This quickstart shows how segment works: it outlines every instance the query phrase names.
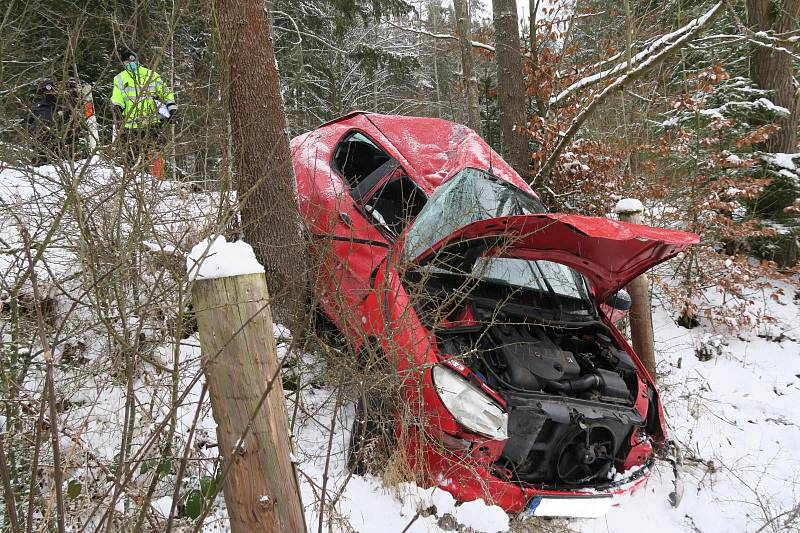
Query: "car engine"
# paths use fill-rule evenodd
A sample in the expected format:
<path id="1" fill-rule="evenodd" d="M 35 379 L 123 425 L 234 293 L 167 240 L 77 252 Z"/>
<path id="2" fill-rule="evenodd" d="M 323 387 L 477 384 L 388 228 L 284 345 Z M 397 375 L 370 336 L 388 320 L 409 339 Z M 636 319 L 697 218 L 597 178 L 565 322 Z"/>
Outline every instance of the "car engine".
<path id="1" fill-rule="evenodd" d="M 437 328 L 440 352 L 457 357 L 506 400 L 509 413 L 508 431 L 509 437 L 501 457 L 494 466 L 497 476 L 534 485 L 572 489 L 584 486 L 594 486 L 611 478 L 612 468 L 620 465 L 628 451 L 632 432 L 647 423 L 634 407 L 638 384 L 635 365 L 628 353 L 615 344 L 606 326 L 595 317 L 573 322 L 550 318 L 525 305 L 514 304 L 472 294 L 463 304 L 473 318 L 469 326 Z"/>

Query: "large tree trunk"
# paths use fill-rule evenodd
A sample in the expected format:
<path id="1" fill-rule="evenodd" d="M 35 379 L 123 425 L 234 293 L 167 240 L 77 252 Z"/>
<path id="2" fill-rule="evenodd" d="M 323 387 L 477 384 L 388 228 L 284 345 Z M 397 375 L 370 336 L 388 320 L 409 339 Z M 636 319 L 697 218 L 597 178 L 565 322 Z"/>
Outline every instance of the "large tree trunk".
<path id="1" fill-rule="evenodd" d="M 473 73 L 473 63 L 471 39 L 471 18 L 468 0 L 454 0 L 454 13 L 456 21 L 456 27 L 461 55 L 462 77 L 464 89 L 466 112 L 466 125 L 480 134 L 480 118 L 478 105 L 477 88 Z"/>
<path id="2" fill-rule="evenodd" d="M 270 293 L 282 319 L 289 320 L 299 311 L 304 293 L 306 275 L 305 246 L 295 187 L 293 167 L 289 146 L 288 131 L 280 89 L 280 83 L 271 36 L 271 31 L 260 0 L 216 0 L 214 4 L 222 46 L 224 71 L 235 152 L 235 167 L 244 237 L 253 247 L 259 261 L 264 265 Z"/>
<path id="3" fill-rule="evenodd" d="M 792 153 L 797 152 L 797 129 L 800 122 L 800 104 L 797 90 L 794 85 L 792 59 L 790 55 L 774 48 L 753 45 L 750 60 L 750 76 L 760 88 L 772 91 L 771 101 L 790 110 L 790 116 L 779 121 L 780 131 L 767 140 L 764 147 L 765 151 Z M 765 31 L 772 31 L 779 34 L 797 30 L 800 13 L 800 0 L 785 0 L 779 4 L 771 0 L 747 0 L 748 23 L 754 32 Z"/>
<path id="4" fill-rule="evenodd" d="M 511 166 L 525 178 L 527 178 L 529 161 L 526 127 L 526 93 L 523 79 L 519 32 L 519 24 L 515 0 L 493 0 L 493 13 L 496 36 L 496 54 L 498 99 L 503 150 L 503 155 Z"/>

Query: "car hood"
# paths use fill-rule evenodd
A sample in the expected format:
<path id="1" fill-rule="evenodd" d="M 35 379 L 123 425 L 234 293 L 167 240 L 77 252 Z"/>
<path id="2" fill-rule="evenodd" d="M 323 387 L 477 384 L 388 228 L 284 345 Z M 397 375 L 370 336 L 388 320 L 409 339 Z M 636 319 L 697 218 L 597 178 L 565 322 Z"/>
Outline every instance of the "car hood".
<path id="1" fill-rule="evenodd" d="M 673 257 L 691 245 L 699 242 L 699 236 L 692 233 L 616 221 L 604 218 L 554 213 L 546 213 L 492 218 L 471 223 L 456 230 L 425 250 L 412 261 L 411 266 L 420 266 L 442 257 L 458 257 L 462 267 L 469 267 L 481 255 L 496 255 L 526 259 L 547 260 L 564 264 L 582 273 L 593 287 L 596 301 L 601 302 L 638 276 L 654 266 Z"/>

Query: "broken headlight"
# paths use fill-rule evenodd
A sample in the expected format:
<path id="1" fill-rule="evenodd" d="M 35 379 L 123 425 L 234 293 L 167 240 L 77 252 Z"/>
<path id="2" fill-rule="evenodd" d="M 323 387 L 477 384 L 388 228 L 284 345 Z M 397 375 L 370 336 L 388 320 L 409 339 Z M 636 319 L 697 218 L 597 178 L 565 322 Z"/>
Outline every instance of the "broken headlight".
<path id="1" fill-rule="evenodd" d="M 467 429 L 495 439 L 508 439 L 507 431 L 508 417 L 507 413 L 478 387 L 471 383 L 455 372 L 445 366 L 438 365 L 432 368 L 433 381 L 437 392 L 444 405 L 457 421 Z"/>

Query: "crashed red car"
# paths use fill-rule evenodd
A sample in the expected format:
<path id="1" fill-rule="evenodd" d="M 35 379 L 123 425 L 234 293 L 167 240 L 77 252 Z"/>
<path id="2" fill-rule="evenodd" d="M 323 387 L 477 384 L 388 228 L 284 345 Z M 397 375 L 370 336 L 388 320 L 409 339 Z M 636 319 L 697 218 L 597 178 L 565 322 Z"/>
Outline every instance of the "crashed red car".
<path id="1" fill-rule="evenodd" d="M 321 310 L 356 351 L 367 343 L 380 348 L 405 380 L 404 401 L 424 414 L 424 423 L 415 428 L 417 437 L 403 440 L 431 474 L 430 480 L 463 502 L 483 497 L 509 511 L 539 515 L 598 516 L 610 507 L 612 494 L 633 490 L 647 477 L 657 449 L 665 444 L 666 432 L 661 403 L 651 376 L 609 316 L 612 308 L 626 308 L 619 291 L 632 279 L 699 240 L 694 234 L 583 216 L 549 213 L 522 178 L 471 129 L 444 120 L 354 112 L 291 140 L 301 210 L 313 235 L 330 243 L 315 288 Z"/>

